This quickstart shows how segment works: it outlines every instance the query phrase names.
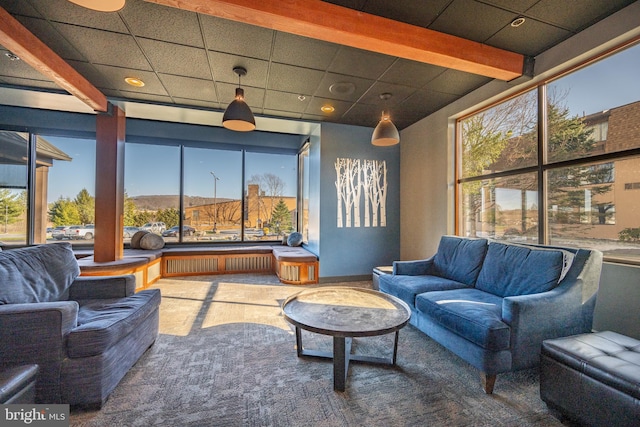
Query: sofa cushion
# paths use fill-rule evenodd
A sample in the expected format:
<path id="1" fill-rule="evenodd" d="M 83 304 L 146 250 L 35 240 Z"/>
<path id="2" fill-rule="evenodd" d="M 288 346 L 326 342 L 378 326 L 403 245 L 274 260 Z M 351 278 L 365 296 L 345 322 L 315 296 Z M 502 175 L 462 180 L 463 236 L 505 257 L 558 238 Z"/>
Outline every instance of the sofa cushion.
<path id="1" fill-rule="evenodd" d="M 510 348 L 510 327 L 502 321 L 502 298 L 476 289 L 458 289 L 445 291 L 428 292 L 417 295 L 416 300 L 416 309 L 420 312 L 433 319 L 442 326 L 458 335 L 487 350 L 498 351 Z"/>
<path id="2" fill-rule="evenodd" d="M 68 290 L 75 278 L 79 276 L 80 271 L 70 243 L 64 242 L 9 250 L 0 252 L 0 304 L 51 302 L 64 300 L 68 300 Z"/>
<path id="3" fill-rule="evenodd" d="M 126 298 L 108 299 L 96 299 L 79 301 L 80 307 L 78 314 L 78 326 L 69 333 L 67 341 L 67 353 L 69 357 L 74 358 L 86 357 L 101 354 L 125 337 L 160 305 L 160 290 L 154 289 L 152 290 L 144 290 Z"/>
<path id="4" fill-rule="evenodd" d="M 482 266 L 487 250 L 487 239 L 470 239 L 453 236 L 443 236 L 440 241 L 437 252 L 434 257 L 431 274 L 443 277 L 472 286 L 474 285 Z"/>
<path id="5" fill-rule="evenodd" d="M 411 307 L 415 306 L 416 295 L 429 291 L 434 291 L 456 289 L 465 288 L 469 286 L 459 282 L 442 277 L 427 275 L 414 276 L 404 275 L 392 275 L 388 274 L 379 276 L 379 290 L 386 293 L 397 297 L 404 301 Z"/>
<path id="6" fill-rule="evenodd" d="M 526 295 L 548 291 L 556 287 L 564 267 L 564 254 L 559 250 L 540 249 L 494 242 L 490 242 L 485 260 L 476 284 L 476 288 L 502 297 L 520 295 Z"/>
<path id="7" fill-rule="evenodd" d="M 287 238 L 287 242 L 288 246 L 296 247 L 297 246 L 301 246 L 303 242 L 303 236 L 301 233 L 297 232 L 291 232 Z"/>

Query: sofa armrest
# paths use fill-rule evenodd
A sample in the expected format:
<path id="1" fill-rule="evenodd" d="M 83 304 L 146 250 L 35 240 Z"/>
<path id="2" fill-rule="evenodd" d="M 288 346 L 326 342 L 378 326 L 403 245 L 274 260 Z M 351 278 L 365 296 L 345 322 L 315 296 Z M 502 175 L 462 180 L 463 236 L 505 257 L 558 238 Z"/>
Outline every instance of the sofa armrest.
<path id="1" fill-rule="evenodd" d="M 419 275 L 426 275 L 430 273 L 433 262 L 434 257 L 430 257 L 430 258 L 422 260 L 400 261 L 393 261 L 393 275 L 410 275 L 414 276 Z"/>
<path id="2" fill-rule="evenodd" d="M 118 276 L 79 276 L 72 284 L 69 291 L 69 299 L 74 301 L 90 299 L 97 299 L 120 298 L 130 296 L 135 293 L 136 283 L 134 275 L 120 275 Z"/>
<path id="3" fill-rule="evenodd" d="M 583 319 L 581 295 L 581 279 L 569 282 L 565 282 L 559 286 L 549 291 L 535 294 L 507 297 L 503 298 L 502 313 L 503 320 L 519 335 L 531 337 L 541 337 L 545 339 L 558 336 L 563 336 L 581 332 L 583 325 Z"/>
<path id="4" fill-rule="evenodd" d="M 50 360 L 61 359 L 65 353 L 65 337 L 77 325 L 78 303 L 74 301 L 53 302 L 0 305 L 0 362 L 6 366 L 30 363 L 39 363 L 43 360 Z"/>

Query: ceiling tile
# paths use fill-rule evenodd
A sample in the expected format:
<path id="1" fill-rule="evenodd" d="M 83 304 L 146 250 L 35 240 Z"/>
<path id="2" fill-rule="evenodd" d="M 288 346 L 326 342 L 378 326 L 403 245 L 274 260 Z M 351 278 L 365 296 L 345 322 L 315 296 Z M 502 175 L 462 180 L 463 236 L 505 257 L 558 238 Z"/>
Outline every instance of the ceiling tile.
<path id="1" fill-rule="evenodd" d="M 393 64 L 378 80 L 417 88 L 422 87 L 446 70 L 446 68 L 428 64 L 420 63 L 403 59 L 397 59 Z"/>
<path id="2" fill-rule="evenodd" d="M 63 91 L 62 88 L 53 82 L 44 80 L 13 77 L 7 76 L 0 76 L 0 80 L 7 84 L 18 86 L 39 88 L 42 89 L 48 89 L 60 91 Z"/>
<path id="3" fill-rule="evenodd" d="M 247 74 L 241 77 L 240 81 L 242 85 L 247 85 L 257 87 L 264 87 L 266 83 L 269 64 L 267 61 L 251 58 L 241 57 L 225 53 L 209 51 L 208 53 L 214 80 L 220 82 L 238 84 L 238 76 L 232 69 L 238 66 L 243 67 L 247 70 Z"/>
<path id="4" fill-rule="evenodd" d="M 12 14 L 16 14 L 33 17 L 42 18 L 42 14 L 37 11 L 31 4 L 30 2 L 21 0 L 0 0 L 0 6 Z"/>
<path id="5" fill-rule="evenodd" d="M 340 47 L 338 45 L 281 32 L 277 32 L 275 38 L 272 56 L 272 61 L 286 64 L 321 70 L 328 68 Z"/>
<path id="6" fill-rule="evenodd" d="M 391 66 L 395 59 L 394 57 L 343 46 L 339 51 L 336 56 L 328 71 L 340 74 L 351 75 L 371 79 L 376 79 Z"/>
<path id="7" fill-rule="evenodd" d="M 364 126 L 375 127 L 380 120 L 382 113 L 382 109 L 373 105 L 357 104 L 352 106 L 343 116 L 341 122 L 345 122 L 349 124 Z"/>
<path id="8" fill-rule="evenodd" d="M 631 0 L 608 0 L 604 2 L 601 0 L 581 0 L 577 5 L 573 2 L 559 2 L 555 0 L 541 0 L 527 10 L 526 14 L 541 21 L 557 25 L 567 30 L 575 32 L 582 29 L 591 24 L 598 18 L 609 14 L 613 11 L 634 2 Z"/>
<path id="9" fill-rule="evenodd" d="M 338 74 L 326 73 L 319 85 L 314 95 L 318 97 L 355 102 L 369 89 L 375 80 L 364 79 L 356 77 Z"/>
<path id="10" fill-rule="evenodd" d="M 267 29 L 205 15 L 200 16 L 207 49 L 221 52 L 225 52 L 237 55 L 267 60 L 270 56 L 274 31 Z"/>
<path id="11" fill-rule="evenodd" d="M 242 88 L 244 90 L 245 102 L 252 108 L 260 109 L 263 107 L 265 95 L 265 89 L 253 87 L 243 85 Z M 238 86 L 233 84 L 225 83 L 216 83 L 217 91 L 222 108 L 226 108 L 229 103 L 232 102 L 235 96 L 235 91 Z"/>
<path id="12" fill-rule="evenodd" d="M 403 111 L 403 115 L 409 114 L 409 111 L 416 116 L 424 116 L 445 106 L 459 97 L 455 95 L 426 89 L 422 89 L 417 91 L 411 96 L 404 101 L 400 107 Z M 399 116 L 396 112 L 395 117 Z"/>
<path id="13" fill-rule="evenodd" d="M 88 61 L 97 64 L 114 65 L 129 68 L 144 70 L 151 70 L 151 67 L 132 36 L 128 35 L 64 24 L 54 24 L 55 28 L 84 55 Z"/>
<path id="14" fill-rule="evenodd" d="M 120 13 L 134 35 L 150 39 L 153 39 L 202 48 L 204 47 L 203 37 L 198 22 L 197 14 L 192 12 L 176 9 L 141 1 L 133 1 L 129 0 Z"/>
<path id="15" fill-rule="evenodd" d="M 159 73 L 170 74 L 206 79 L 212 79 L 212 76 L 207 57 L 206 51 L 203 49 L 171 43 L 148 39 L 138 38 L 138 42 L 149 60 L 154 70 Z"/>
<path id="16" fill-rule="evenodd" d="M 472 0 L 454 0 L 434 22 L 429 28 L 433 30 L 453 35 L 482 43 L 516 18 L 517 14 Z"/>
<path id="17" fill-rule="evenodd" d="M 174 98 L 175 103 L 177 104 L 191 106 L 207 108 L 219 109 L 219 103 L 215 102 L 195 100 L 192 99 Z"/>
<path id="18" fill-rule="evenodd" d="M 272 64 L 270 70 L 267 85 L 267 89 L 306 95 L 310 95 L 315 92 L 324 75 L 321 71 L 303 68 L 294 67 L 289 65 L 279 64 Z"/>
<path id="19" fill-rule="evenodd" d="M 303 117 L 304 119 L 309 115 L 330 118 L 339 119 L 354 103 L 316 97 L 313 97 L 310 101 Z M 326 105 L 333 106 L 335 110 L 330 113 L 324 113 L 320 108 Z"/>
<path id="20" fill-rule="evenodd" d="M 531 19 L 527 19 L 522 25 L 516 28 L 507 25 L 495 35 L 486 41 L 488 45 L 534 57 L 538 55 L 551 46 L 569 37 L 571 33 L 560 28 Z"/>
<path id="21" fill-rule="evenodd" d="M 449 69 L 441 74 L 426 85 L 425 88 L 439 92 L 456 95 L 464 95 L 477 88 L 491 81 L 491 79 L 486 77 Z"/>
<path id="22" fill-rule="evenodd" d="M 135 99 L 155 103 L 173 104 L 175 102 L 168 96 L 164 96 L 146 93 L 138 92 L 131 92 L 122 90 L 118 92 L 123 96 L 128 99 Z M 175 103 L 179 103 L 177 100 Z M 190 101 L 193 103 L 194 101 Z"/>
<path id="23" fill-rule="evenodd" d="M 376 82 L 363 97 L 359 99 L 359 103 L 367 104 L 375 106 L 379 108 L 397 105 L 403 101 L 415 91 L 415 88 L 413 88 L 406 86 L 383 82 Z M 384 100 L 379 96 L 384 93 L 388 93 L 391 94 L 391 98 Z"/>
<path id="24" fill-rule="evenodd" d="M 118 13 L 107 13 L 96 11 L 77 5 L 66 0 L 30 0 L 34 7 L 44 16 L 52 22 L 60 22 L 115 32 L 128 33 L 128 30 Z"/>
<path id="25" fill-rule="evenodd" d="M 110 78 L 93 65 L 87 62 L 75 61 L 67 61 L 69 65 L 70 65 L 79 73 L 95 86 L 101 89 L 117 89 L 117 86 L 114 80 Z"/>
<path id="26" fill-rule="evenodd" d="M 138 93 L 144 93 L 168 96 L 168 94 L 157 75 L 155 73 L 147 71 L 135 70 L 103 65 L 94 65 L 95 69 L 103 76 L 111 82 L 112 88 L 119 90 Z M 132 77 L 140 79 L 146 84 L 140 88 L 136 88 L 128 84 L 123 80 L 127 77 Z"/>
<path id="27" fill-rule="evenodd" d="M 528 9 L 540 0 L 480 0 L 484 3 L 490 4 L 507 10 L 520 13 L 524 12 Z"/>
<path id="28" fill-rule="evenodd" d="M 406 23 L 427 28 L 438 16 L 451 0 L 429 0 L 429 4 L 426 8 L 424 2 L 413 0 L 396 0 L 392 1 L 386 0 L 367 0 L 362 11 Z"/>
<path id="29" fill-rule="evenodd" d="M 22 78 L 33 80 L 37 80 L 50 81 L 50 79 L 42 74 L 27 63 L 21 59 L 11 60 L 6 54 L 10 52 L 5 49 L 0 49 L 0 75 L 9 77 Z"/>
<path id="30" fill-rule="evenodd" d="M 163 84 L 170 96 L 177 98 L 183 98 L 199 100 L 211 101 L 215 102 L 217 99 L 215 87 L 212 81 L 172 75 L 160 74 L 159 76 Z"/>
<path id="31" fill-rule="evenodd" d="M 47 21 L 40 19 L 22 17 L 18 17 L 19 22 L 23 25 L 32 33 L 42 41 L 59 56 L 66 60 L 87 60 L 84 56 L 67 40 Z"/>
<path id="32" fill-rule="evenodd" d="M 308 105 L 312 97 L 305 97 L 301 100 L 298 94 L 276 91 L 267 90 L 264 105 L 265 111 L 270 110 L 286 111 L 300 114 L 304 112 Z"/>

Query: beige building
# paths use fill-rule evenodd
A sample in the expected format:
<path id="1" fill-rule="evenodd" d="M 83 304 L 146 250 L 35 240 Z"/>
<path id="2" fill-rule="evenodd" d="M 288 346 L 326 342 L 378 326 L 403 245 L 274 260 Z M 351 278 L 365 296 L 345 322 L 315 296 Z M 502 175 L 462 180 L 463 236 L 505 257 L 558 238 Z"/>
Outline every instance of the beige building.
<path id="1" fill-rule="evenodd" d="M 244 228 L 250 228 L 261 229 L 269 226 L 273 210 L 282 199 L 289 210 L 294 225 L 297 206 L 296 197 L 269 196 L 259 189 L 259 184 L 250 184 L 245 195 L 244 213 L 241 200 L 225 200 L 215 203 L 186 207 L 184 224 L 189 225 L 199 230 L 211 230 L 215 227 L 220 230 L 239 228 L 244 219 Z"/>

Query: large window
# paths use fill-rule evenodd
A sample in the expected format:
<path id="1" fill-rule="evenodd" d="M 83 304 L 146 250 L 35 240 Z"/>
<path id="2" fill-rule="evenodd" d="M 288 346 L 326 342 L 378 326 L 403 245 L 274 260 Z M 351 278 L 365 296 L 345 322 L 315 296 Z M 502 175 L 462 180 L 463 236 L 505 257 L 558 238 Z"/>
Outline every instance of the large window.
<path id="1" fill-rule="evenodd" d="M 640 259 L 640 177 L 640 83 L 637 78 L 637 70 L 640 66 L 640 45 L 635 45 L 537 88 L 459 121 L 458 232 L 463 235 L 488 237 L 507 240 L 519 240 L 600 249 L 610 258 Z M 545 99 L 545 108 L 539 108 L 537 99 Z"/>
<path id="2" fill-rule="evenodd" d="M 4 244 L 25 244 L 27 234 L 27 188 L 28 168 L 27 161 L 29 149 L 29 134 L 5 131 L 0 131 L 0 241 Z"/>
<path id="3" fill-rule="evenodd" d="M 240 240 L 242 231 L 242 202 L 241 198 L 242 186 L 242 152 L 185 147 L 184 152 L 184 194 L 183 198 L 184 210 L 184 240 L 230 241 Z"/>
<path id="4" fill-rule="evenodd" d="M 297 230 L 297 156 L 259 153 L 247 153 L 245 161 L 245 192 L 246 202 L 245 207 L 246 239 L 279 239 L 293 231 Z"/>
<path id="5" fill-rule="evenodd" d="M 125 241 L 138 229 L 145 229 L 162 234 L 168 243 L 201 242 L 236 242 L 262 240 L 275 240 L 296 229 L 296 204 L 297 178 L 296 155 L 270 154 L 196 147 L 127 143 L 125 151 L 125 186 L 127 194 L 125 205 Z"/>

